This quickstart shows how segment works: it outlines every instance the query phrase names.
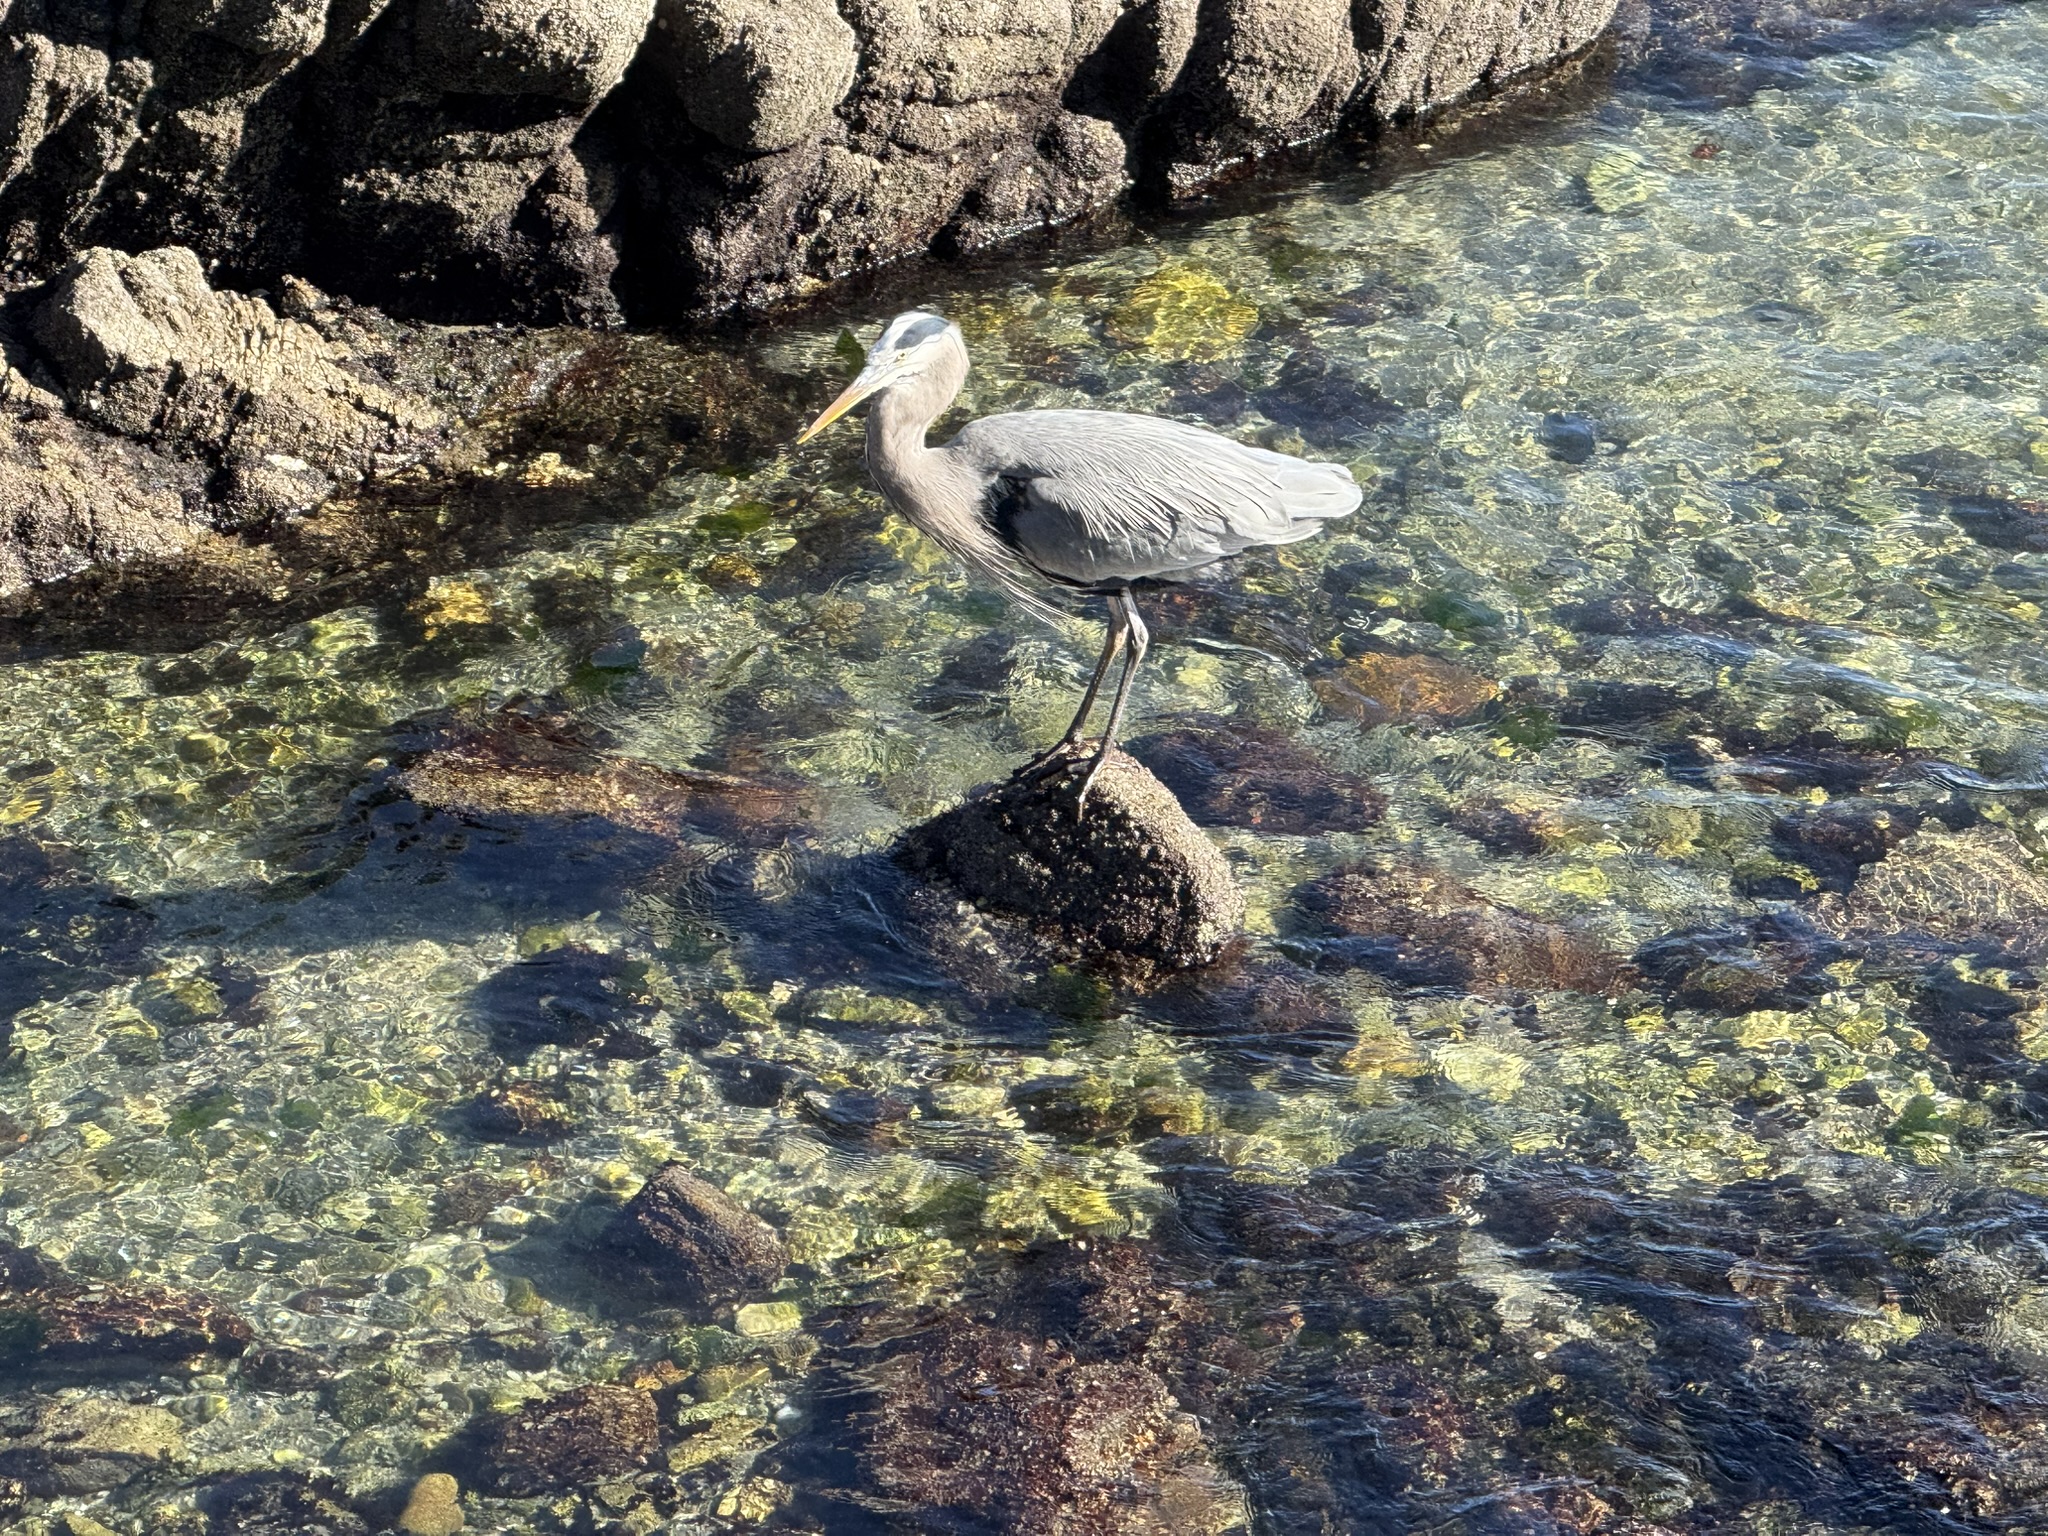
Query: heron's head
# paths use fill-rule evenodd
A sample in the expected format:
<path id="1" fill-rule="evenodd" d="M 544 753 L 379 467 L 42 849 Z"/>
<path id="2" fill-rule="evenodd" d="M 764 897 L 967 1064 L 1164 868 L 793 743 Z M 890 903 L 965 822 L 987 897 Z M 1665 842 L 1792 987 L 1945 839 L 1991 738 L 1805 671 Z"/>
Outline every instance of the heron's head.
<path id="1" fill-rule="evenodd" d="M 956 389 L 964 372 L 965 346 L 958 327 L 934 312 L 913 310 L 892 318 L 867 353 L 864 367 L 855 379 L 797 438 L 798 443 L 808 442 L 861 401 L 886 388 L 931 375 L 950 365 L 963 369 L 951 378 L 952 389 Z"/>

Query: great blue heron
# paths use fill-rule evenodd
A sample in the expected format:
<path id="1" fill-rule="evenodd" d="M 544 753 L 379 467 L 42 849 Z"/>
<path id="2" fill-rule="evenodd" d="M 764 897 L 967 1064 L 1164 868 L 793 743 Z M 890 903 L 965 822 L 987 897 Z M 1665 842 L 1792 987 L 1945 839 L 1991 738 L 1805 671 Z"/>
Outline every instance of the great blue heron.
<path id="1" fill-rule="evenodd" d="M 1114 745 L 1149 636 L 1132 594 L 1135 584 L 1179 581 L 1254 546 L 1296 543 L 1358 507 L 1362 495 L 1347 468 L 1249 446 L 1196 426 L 1153 416 L 1095 410 L 1034 410 L 973 420 L 941 448 L 926 445 L 927 428 L 956 399 L 971 365 L 960 329 L 936 313 L 910 311 L 892 319 L 867 354 L 861 373 L 797 438 L 807 442 L 862 400 L 873 397 L 866 424 L 868 467 L 890 503 L 919 530 L 1042 614 L 1046 587 L 1103 597 L 1109 609 L 1105 646 L 1073 721 L 1058 743 L 1035 762 L 1051 761 L 1081 740 L 1109 668 L 1121 652 L 1126 657 L 1100 747 L 1080 780 L 1079 808 Z"/>

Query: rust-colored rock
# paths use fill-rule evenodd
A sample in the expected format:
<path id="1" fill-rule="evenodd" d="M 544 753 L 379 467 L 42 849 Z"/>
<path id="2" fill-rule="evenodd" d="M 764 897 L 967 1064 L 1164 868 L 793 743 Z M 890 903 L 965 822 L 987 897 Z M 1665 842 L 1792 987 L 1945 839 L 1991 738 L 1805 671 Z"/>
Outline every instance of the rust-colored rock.
<path id="1" fill-rule="evenodd" d="M 1242 1526 L 1244 1494 L 1211 1462 L 1199 1423 L 1177 1400 L 1164 1375 L 1185 1363 L 1184 1329 L 1194 1305 L 1186 1293 L 1159 1280 L 1139 1244 L 1107 1244 L 1055 1251 L 1014 1278 L 990 1315 L 952 1314 L 892 1348 L 872 1373 L 872 1403 L 859 1424 L 857 1452 L 880 1488 L 923 1511 L 928 1529 L 992 1529 L 1032 1536 L 1102 1533 L 1108 1536 L 1210 1536 Z"/>
<path id="2" fill-rule="evenodd" d="M 1311 686 L 1327 707 L 1367 725 L 1433 722 L 1450 723 L 1466 719 L 1499 696 L 1499 684 L 1461 665 L 1426 655 L 1404 656 L 1370 652 L 1316 678 Z"/>
<path id="3" fill-rule="evenodd" d="M 147 1373 L 210 1359 L 225 1360 L 242 1354 L 252 1339 L 250 1326 L 232 1311 L 198 1295 L 152 1286 L 103 1286 L 80 1281 L 30 1249 L 0 1249 L 0 1356 L 40 1367 L 91 1374 Z"/>

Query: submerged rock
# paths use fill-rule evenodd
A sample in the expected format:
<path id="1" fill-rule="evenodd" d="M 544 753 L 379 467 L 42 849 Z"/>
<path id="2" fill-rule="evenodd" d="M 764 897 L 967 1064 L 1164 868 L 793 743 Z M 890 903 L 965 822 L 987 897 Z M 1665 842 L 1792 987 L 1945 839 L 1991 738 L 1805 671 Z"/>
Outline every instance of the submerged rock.
<path id="1" fill-rule="evenodd" d="M 1189 1365 L 1186 1330 L 1198 1308 L 1186 1291 L 1154 1273 L 1152 1252 L 1135 1243 L 1079 1244 L 1030 1257 L 985 1311 L 956 1311 L 886 1347 L 881 1361 L 862 1373 L 870 1391 L 854 1425 L 854 1452 L 883 1491 L 918 1508 L 921 1529 L 1000 1530 L 1026 1536 L 1085 1531 L 1117 1536 L 1212 1536 L 1242 1527 L 1245 1517 L 1244 1493 L 1212 1463 L 1199 1420 L 1185 1410 L 1167 1376 Z"/>
<path id="2" fill-rule="evenodd" d="M 1864 864 L 1846 895 L 1824 895 L 1814 906 L 1821 927 L 1840 937 L 1891 937 L 1975 948 L 2005 948 L 2029 960 L 2048 957 L 2048 882 L 2028 849 L 2010 831 L 1987 824 L 1954 834 L 1932 825 L 1894 844 L 1880 860 Z"/>
<path id="3" fill-rule="evenodd" d="M 1633 968 L 1572 927 L 1536 918 L 1485 898 L 1445 871 L 1382 860 L 1352 864 L 1311 885 L 1298 896 L 1301 907 L 1328 923 L 1342 937 L 1325 943 L 1319 952 L 1335 965 L 1358 965 L 1384 972 L 1406 985 L 1461 987 L 1483 991 L 1566 990 L 1611 996 L 1633 982 Z"/>
<path id="4" fill-rule="evenodd" d="M 1458 664 L 1427 655 L 1400 656 L 1387 653 L 1368 653 L 1314 679 L 1314 690 L 1327 707 L 1370 726 L 1392 723 L 1453 723 L 1468 718 L 1500 695 L 1496 682 Z"/>
<path id="5" fill-rule="evenodd" d="M 658 1043 L 631 1026 L 649 1021 L 657 1005 L 644 991 L 644 975 L 624 957 L 578 944 L 565 944 L 522 959 L 482 982 L 469 997 L 470 1014 L 490 1032 L 495 1049 L 511 1058 L 524 1058 L 543 1045 L 578 1046 L 612 1059 L 639 1060 L 658 1054 Z"/>
<path id="6" fill-rule="evenodd" d="M 412 1489 L 397 1522 L 397 1529 L 406 1536 L 451 1536 L 464 1528 L 465 1522 L 460 1502 L 460 1486 L 455 1478 L 445 1473 L 431 1473 L 419 1479 Z"/>
<path id="7" fill-rule="evenodd" d="M 74 1277 L 30 1249 L 0 1247 L 0 1365 L 22 1365 L 86 1374 L 151 1373 L 208 1359 L 223 1360 L 241 1355 L 253 1338 L 249 1325 L 230 1310 L 203 1297 L 162 1288 L 95 1285 Z"/>
<path id="8" fill-rule="evenodd" d="M 1111 757 L 1094 785 L 1084 817 L 1076 817 L 1076 778 L 1090 754 L 1077 752 L 1058 760 L 1049 770 L 977 789 L 964 804 L 910 830 L 897 849 L 896 860 L 916 877 L 943 882 L 984 911 L 1020 920 L 1056 950 L 1075 958 L 1149 969 L 1183 969 L 1211 962 L 1244 920 L 1244 902 L 1225 860 L 1162 783 L 1136 761 L 1120 752 Z"/>
<path id="9" fill-rule="evenodd" d="M 561 716 L 507 709 L 476 722 L 460 724 L 398 776 L 398 783 L 417 803 L 462 814 L 549 817 L 600 816 L 617 826 L 676 841 L 688 826 L 748 845 L 777 842 L 809 818 L 815 797 L 800 785 L 696 770 L 676 771 L 617 755 L 578 734 L 573 724 Z"/>
<path id="10" fill-rule="evenodd" d="M 652 1292 L 690 1307 L 707 1308 L 771 1286 L 788 1266 L 787 1250 L 773 1229 L 710 1184 L 694 1176 L 681 1163 L 670 1163 L 655 1173 L 614 1220 L 603 1236 L 602 1247 L 635 1267 Z"/>
<path id="11" fill-rule="evenodd" d="M 141 1473 L 164 1466 L 184 1454 L 183 1427 L 176 1416 L 163 1408 L 131 1404 L 103 1397 L 66 1397 L 43 1400 L 33 1406 L 26 1423 L 10 1427 L 0 1445 L 0 1478 L 18 1479 L 30 1494 L 43 1497 L 76 1496 L 118 1487 Z"/>
<path id="12" fill-rule="evenodd" d="M 1386 808 L 1386 798 L 1367 779 L 1337 771 L 1279 733 L 1225 723 L 1215 729 L 1177 730 L 1133 741 L 1129 751 L 1186 806 L 1198 824 L 1252 827 L 1267 832 L 1305 836 L 1362 830 L 1378 822 Z"/>
<path id="13" fill-rule="evenodd" d="M 468 1106 L 468 1118 L 472 1128 L 482 1140 L 542 1142 L 559 1139 L 573 1133 L 577 1124 L 574 1108 L 558 1086 L 524 1080 L 516 1080 L 484 1091 Z"/>
<path id="14" fill-rule="evenodd" d="M 526 1405 L 485 1427 L 478 1446 L 480 1483 L 501 1496 L 524 1497 L 631 1474 L 646 1466 L 660 1445 L 659 1423 L 654 1398 L 644 1389 L 590 1384 Z"/>
<path id="15" fill-rule="evenodd" d="M 232 1476 L 203 1490 L 199 1504 L 208 1518 L 208 1536 L 371 1536 L 372 1524 L 349 1506 L 345 1494 L 324 1479 L 312 1479 L 289 1473 Z"/>

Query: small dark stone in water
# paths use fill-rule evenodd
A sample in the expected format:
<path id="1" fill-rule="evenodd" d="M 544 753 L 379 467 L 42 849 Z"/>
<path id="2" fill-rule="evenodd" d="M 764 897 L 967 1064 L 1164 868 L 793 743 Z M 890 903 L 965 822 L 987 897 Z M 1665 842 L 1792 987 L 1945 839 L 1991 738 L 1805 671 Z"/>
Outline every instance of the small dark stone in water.
<path id="1" fill-rule="evenodd" d="M 2037 597 L 2048 594 L 2048 568 L 2037 567 L 2015 562 L 2007 562 L 1996 566 L 1990 574 L 1993 582 L 2004 590 Z"/>
<path id="2" fill-rule="evenodd" d="M 872 1136 L 907 1119 L 917 1106 L 917 1096 L 905 1091 L 894 1090 L 878 1093 L 855 1089 L 846 1089 L 829 1095 L 819 1090 L 808 1091 L 801 1096 L 800 1107 L 805 1116 L 830 1130 L 862 1136 Z"/>
<path id="3" fill-rule="evenodd" d="M 1139 970 L 1187 968 L 1211 962 L 1242 922 L 1244 907 L 1228 865 L 1167 789 L 1134 759 L 1118 751 L 1097 779 L 1084 816 L 1076 818 L 1076 778 L 1093 752 L 1072 752 L 1035 774 L 981 787 L 962 805 L 909 831 L 895 853 L 900 865 L 922 879 L 943 881 L 985 911 L 1022 920 L 1042 939 L 1073 958 Z"/>
<path id="4" fill-rule="evenodd" d="M 721 1093 L 728 1103 L 751 1108 L 773 1108 L 782 1103 L 803 1075 L 786 1064 L 760 1058 L 726 1054 L 704 1056 L 703 1065 L 718 1079 Z"/>
<path id="5" fill-rule="evenodd" d="M 435 1192 L 433 1204 L 437 1226 L 460 1229 L 479 1225 L 489 1211 L 519 1193 L 521 1186 L 516 1181 L 494 1178 L 486 1174 L 473 1172 L 460 1175 L 447 1181 Z"/>
<path id="6" fill-rule="evenodd" d="M 1093 1137 L 1129 1128 L 1135 1117 L 1134 1101 L 1104 1080 L 1071 1075 L 1035 1078 L 1012 1089 L 1009 1098 L 1028 1129 L 1064 1136 Z"/>
<path id="7" fill-rule="evenodd" d="M 240 1360 L 239 1373 L 242 1380 L 259 1390 L 283 1393 L 294 1393 L 317 1389 L 325 1383 L 331 1373 L 321 1357 L 309 1351 L 283 1346 L 264 1346 L 249 1350 Z"/>
<path id="8" fill-rule="evenodd" d="M 1832 990 L 1839 984 L 1824 968 L 1854 953 L 1793 912 L 1765 914 L 1745 925 L 1686 930 L 1650 942 L 1637 952 L 1635 963 L 1646 979 L 1664 990 L 1675 1005 L 1734 1013 L 1763 1008 L 1797 1009 Z"/>
<path id="9" fill-rule="evenodd" d="M 638 669 L 646 657 L 648 648 L 647 643 L 637 630 L 629 628 L 613 636 L 592 650 L 589 660 L 592 667 L 601 671 L 630 671 Z"/>
<path id="10" fill-rule="evenodd" d="M 1182 365 L 1172 397 L 1173 408 L 1176 412 L 1198 416 L 1212 427 L 1227 427 L 1237 423 L 1248 407 L 1252 398 L 1237 379 L 1206 364 Z"/>
<path id="11" fill-rule="evenodd" d="M 1319 352 L 1305 346 L 1297 348 L 1283 364 L 1274 383 L 1251 397 L 1270 421 L 1296 429 L 1309 444 L 1326 448 L 1355 440 L 1373 428 L 1400 417 L 1401 410 L 1386 400 L 1370 382 L 1355 376 Z"/>
<path id="12" fill-rule="evenodd" d="M 559 1342 L 538 1328 L 530 1327 L 477 1336 L 474 1342 L 476 1353 L 483 1359 L 503 1362 L 516 1370 L 534 1372 L 552 1369 L 561 1357 L 562 1347 Z"/>
<path id="13" fill-rule="evenodd" d="M 2048 503 L 2029 500 L 2011 500 L 1982 495 L 1954 496 L 1947 500 L 1947 514 L 1975 542 L 1991 549 L 2032 553 L 2048 552 Z"/>
<path id="14" fill-rule="evenodd" d="M 1479 842 L 1494 854 L 1505 856 L 1530 856 L 1544 852 L 1555 834 L 1562 831 L 1543 811 L 1512 808 L 1489 799 L 1479 799 L 1460 806 L 1448 817 L 1447 826 Z"/>
<path id="15" fill-rule="evenodd" d="M 1339 772 L 1279 734 L 1219 721 L 1215 728 L 1172 731 L 1134 741 L 1128 750 L 1182 801 L 1197 824 L 1247 826 L 1274 833 L 1303 835 L 1362 830 L 1376 823 L 1385 812 L 1386 798 L 1365 779 Z"/>
<path id="16" fill-rule="evenodd" d="M 1951 495 L 1968 496 L 1981 493 L 1996 480 L 1997 468 L 1991 459 L 1950 445 L 1941 446 L 1895 457 L 1889 462 L 1927 489 Z"/>
<path id="17" fill-rule="evenodd" d="M 1014 636 L 993 630 L 978 637 L 950 655 L 935 678 L 919 691 L 913 706 L 920 712 L 939 715 L 994 716 L 1004 709 L 1007 687 L 1016 665 Z"/>
<path id="18" fill-rule="evenodd" d="M 659 1423 L 654 1397 L 642 1389 L 590 1384 L 523 1407 L 483 1428 L 476 1445 L 477 1466 L 473 1481 L 504 1497 L 528 1497 L 629 1475 L 646 1467 L 660 1446 Z"/>
<path id="19" fill-rule="evenodd" d="M 1536 435 L 1552 458 L 1568 464 L 1579 465 L 1589 461 L 1597 454 L 1599 443 L 1599 425 L 1590 418 L 1576 413 L 1550 412 L 1545 415 Z"/>
<path id="20" fill-rule="evenodd" d="M 702 1310 L 770 1287 L 788 1266 L 787 1251 L 775 1231 L 715 1187 L 692 1175 L 681 1163 L 670 1163 L 655 1173 L 614 1220 L 603 1236 L 601 1248 L 636 1267 L 645 1286 L 657 1295 Z"/>
<path id="21" fill-rule="evenodd" d="M 1772 839 L 1779 853 L 1811 870 L 1825 890 L 1848 892 L 1862 866 L 1876 862 L 1921 826 L 1922 817 L 1909 807 L 1839 803 L 1790 813 L 1777 819 L 1772 828 Z"/>

